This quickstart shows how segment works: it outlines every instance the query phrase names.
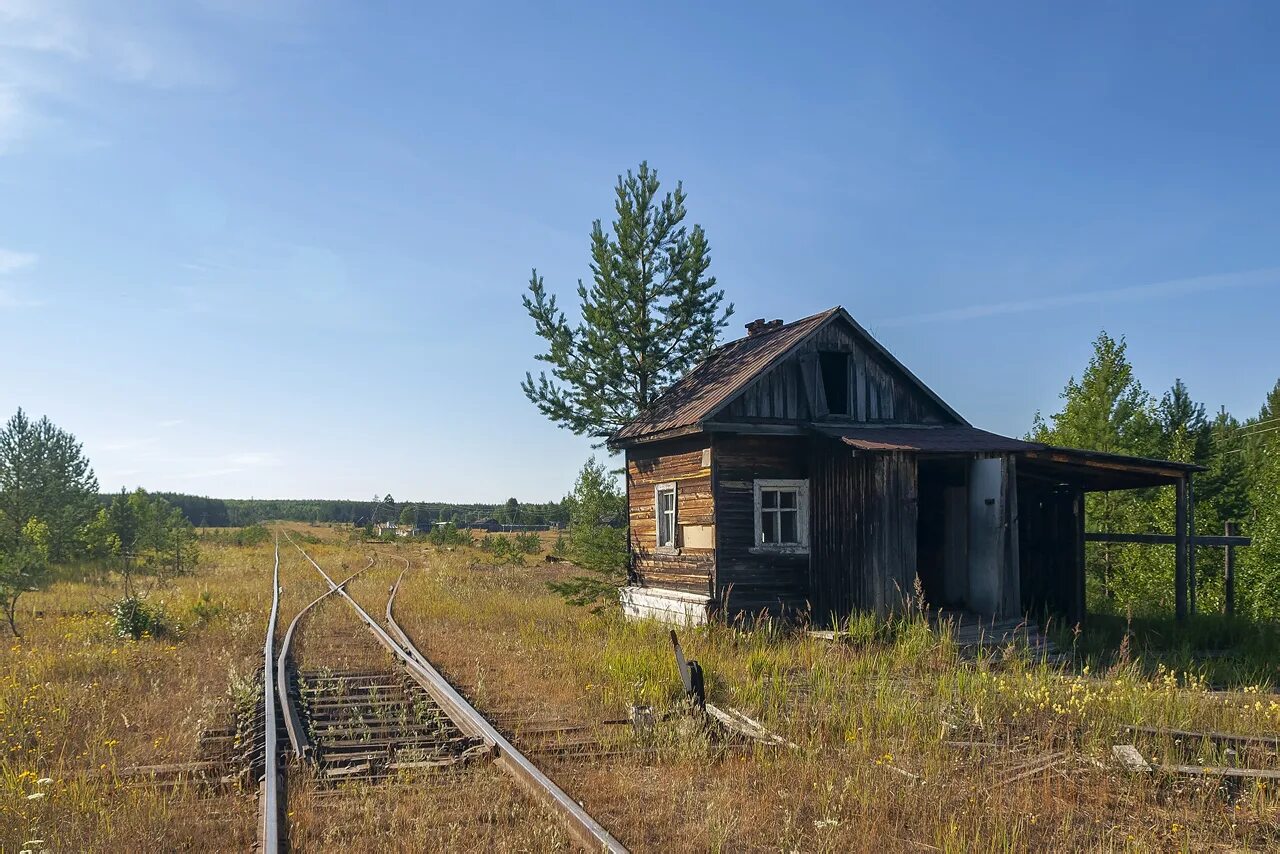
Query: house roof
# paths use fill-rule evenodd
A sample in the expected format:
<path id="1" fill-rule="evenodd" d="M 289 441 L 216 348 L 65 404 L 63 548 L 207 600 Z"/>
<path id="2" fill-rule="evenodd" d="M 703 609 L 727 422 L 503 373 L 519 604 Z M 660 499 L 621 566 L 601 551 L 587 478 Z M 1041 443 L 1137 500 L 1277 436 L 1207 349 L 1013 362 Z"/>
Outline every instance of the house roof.
<path id="1" fill-rule="evenodd" d="M 1207 470 L 1201 465 L 1095 451 L 1060 447 L 1008 437 L 965 425 L 915 426 L 859 426 L 816 425 L 814 431 L 858 450 L 877 452 L 899 451 L 932 454 L 1010 453 L 1019 455 L 1019 470 L 1048 480 L 1075 483 L 1090 491 L 1136 488 L 1163 485 L 1177 481 L 1187 474 Z"/>
<path id="2" fill-rule="evenodd" d="M 758 377 L 778 363 L 796 346 L 827 323 L 837 318 L 843 319 L 877 352 L 959 423 L 968 423 L 903 365 L 864 329 L 839 305 L 823 312 L 726 343 L 718 348 L 650 405 L 648 409 L 614 433 L 609 440 L 610 445 L 628 444 L 640 439 L 696 426 L 711 416 Z"/>
<path id="3" fill-rule="evenodd" d="M 901 426 L 823 426 L 817 428 L 819 432 L 829 435 L 856 449 L 875 451 L 908 451 L 942 453 L 1016 452 L 1047 449 L 1045 445 L 1007 437 L 965 425 L 923 426 L 919 427 Z"/>
<path id="4" fill-rule="evenodd" d="M 616 432 L 609 441 L 618 442 L 694 425 L 717 410 L 754 379 L 840 310 L 833 309 L 727 343 L 719 347 L 651 404 L 648 409 Z"/>

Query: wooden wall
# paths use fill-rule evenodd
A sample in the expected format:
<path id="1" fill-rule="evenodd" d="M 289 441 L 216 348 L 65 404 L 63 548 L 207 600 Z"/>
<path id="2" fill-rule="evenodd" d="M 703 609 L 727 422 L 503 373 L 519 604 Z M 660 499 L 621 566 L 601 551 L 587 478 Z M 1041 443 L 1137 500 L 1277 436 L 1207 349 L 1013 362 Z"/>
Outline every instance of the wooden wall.
<path id="1" fill-rule="evenodd" d="M 642 586 L 677 590 L 710 596 L 713 592 L 714 547 L 690 547 L 685 544 L 685 527 L 712 527 L 716 524 L 712 491 L 711 468 L 703 452 L 711 446 L 709 436 L 696 436 L 667 442 L 641 446 L 627 450 L 627 479 L 632 567 Z M 659 551 L 656 546 L 655 485 L 669 482 L 677 483 L 677 549 L 673 552 Z"/>
<path id="2" fill-rule="evenodd" d="M 844 323 L 834 321 L 800 344 L 792 355 L 771 370 L 764 373 L 728 404 L 718 417 L 725 420 L 756 419 L 789 421 L 826 420 L 841 422 L 914 423 L 949 423 L 954 420 L 899 369 L 883 358 Z M 818 351 L 846 353 L 849 360 L 848 381 L 849 416 L 827 416 L 825 398 L 816 359 Z"/>
<path id="3" fill-rule="evenodd" d="M 906 598 L 913 593 L 916 570 L 917 528 L 917 457 L 912 454 L 895 453 L 857 454 L 833 441 L 814 444 L 811 486 L 812 557 L 808 583 L 816 622 L 825 622 L 832 614 L 843 616 L 854 610 L 869 610 L 881 615 L 900 610 Z"/>
<path id="4" fill-rule="evenodd" d="M 809 441 L 803 438 L 716 435 L 712 451 L 715 473 L 715 504 L 717 512 L 717 602 L 725 607 L 730 616 L 738 612 L 756 613 L 763 609 L 775 614 L 807 608 L 809 556 L 755 553 L 754 480 L 809 478 Z"/>

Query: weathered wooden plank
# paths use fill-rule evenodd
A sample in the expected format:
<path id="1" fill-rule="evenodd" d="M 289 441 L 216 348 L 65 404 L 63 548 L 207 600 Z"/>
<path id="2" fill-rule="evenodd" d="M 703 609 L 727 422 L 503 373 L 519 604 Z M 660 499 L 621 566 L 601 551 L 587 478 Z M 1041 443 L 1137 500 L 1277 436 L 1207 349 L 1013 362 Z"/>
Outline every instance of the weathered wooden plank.
<path id="1" fill-rule="evenodd" d="M 1085 542 L 1099 542 L 1173 545 L 1177 543 L 1177 535 L 1165 534 L 1137 533 L 1085 532 Z M 1202 547 L 1247 546 L 1253 544 L 1250 536 L 1197 535 L 1188 539 L 1193 546 Z"/>

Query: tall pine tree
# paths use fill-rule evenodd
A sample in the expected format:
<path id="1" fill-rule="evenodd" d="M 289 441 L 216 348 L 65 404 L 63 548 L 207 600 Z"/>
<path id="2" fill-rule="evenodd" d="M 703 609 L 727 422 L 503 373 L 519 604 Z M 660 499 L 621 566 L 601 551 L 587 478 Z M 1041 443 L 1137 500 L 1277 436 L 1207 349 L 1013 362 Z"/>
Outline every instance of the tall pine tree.
<path id="1" fill-rule="evenodd" d="M 597 219 L 591 229 L 591 284 L 577 283 L 581 321 L 572 326 L 534 269 L 523 303 L 547 349 L 535 358 L 550 365 L 552 379 L 544 371 L 536 380 L 527 372 L 521 390 L 553 422 L 576 433 L 603 439 L 645 409 L 668 387 L 713 349 L 733 310 L 732 303 L 722 309 L 724 293 L 707 273 L 711 262 L 708 241 L 701 226 L 685 227 L 685 194 L 681 184 L 660 198 L 658 173 L 642 162 L 638 170 L 619 177 L 616 187 L 615 218 L 608 234 Z"/>
<path id="2" fill-rule="evenodd" d="M 1080 380 L 1071 377 L 1062 393 L 1063 407 L 1047 424 L 1037 412 L 1030 438 L 1050 444 L 1138 456 L 1152 456 L 1160 451 L 1161 435 L 1154 402 L 1138 381 L 1127 358 L 1125 340 L 1112 338 L 1104 330 L 1095 341 L 1092 356 Z M 1154 573 L 1153 555 L 1139 547 L 1103 543 L 1090 545 L 1086 552 L 1086 573 L 1094 582 L 1089 589 L 1092 608 L 1120 609 L 1141 600 L 1144 593 L 1159 586 L 1139 579 L 1149 579 Z M 1086 522 L 1090 531 L 1128 532 L 1150 530 L 1156 520 L 1152 505 L 1156 497 L 1146 490 L 1092 493 L 1086 497 Z"/>

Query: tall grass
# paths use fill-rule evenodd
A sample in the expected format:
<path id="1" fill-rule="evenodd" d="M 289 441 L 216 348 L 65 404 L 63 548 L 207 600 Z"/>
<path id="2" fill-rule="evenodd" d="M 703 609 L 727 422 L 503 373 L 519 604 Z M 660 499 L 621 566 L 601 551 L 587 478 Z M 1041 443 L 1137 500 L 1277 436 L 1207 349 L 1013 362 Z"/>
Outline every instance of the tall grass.
<path id="1" fill-rule="evenodd" d="M 768 620 L 679 630 L 684 651 L 704 666 L 711 701 L 747 713 L 798 746 L 795 750 L 727 744 L 689 725 L 666 627 L 568 606 L 545 585 L 574 571 L 559 565 L 492 567 L 473 549 L 340 542 L 331 537 L 306 547 L 334 575 L 359 569 L 371 548 L 413 559 L 396 611 L 403 626 L 468 696 L 517 736 L 521 722 L 562 720 L 583 724 L 609 751 L 595 760 L 542 758 L 551 775 L 635 850 L 783 851 L 1274 850 L 1280 846 L 1280 800 L 1269 785 L 1245 785 L 1236 791 L 1123 774 L 1109 756 L 1127 724 L 1274 734 L 1280 731 L 1272 637 L 1207 623 L 1175 638 L 1165 626 L 1105 621 L 1059 643 L 1079 650 L 1082 670 L 1060 669 L 1011 647 L 973 657 L 917 614 L 887 623 L 858 615 L 843 624 L 835 644 Z M 103 605 L 118 592 L 111 580 L 64 581 L 24 602 L 26 637 L 0 645 L 0 849 L 101 850 L 246 849 L 254 834 L 254 805 L 251 796 L 129 786 L 113 773 L 128 765 L 193 760 L 199 729 L 225 716 L 257 664 L 270 594 L 270 544 L 207 543 L 200 572 L 152 591 L 179 629 L 164 638 L 121 639 L 111 630 Z M 356 785 L 334 792 L 299 777 L 290 803 L 297 844 L 317 850 L 382 848 L 396 831 L 431 849 L 551 850 L 565 844 L 559 825 L 500 776 L 480 767 L 448 777 L 411 778 L 382 789 Z M 373 667 L 378 654 L 344 608 L 325 606 L 314 625 L 338 639 L 350 661 Z M 281 548 L 285 615 L 291 615 L 326 587 L 290 548 Z M 352 586 L 352 593 L 376 617 L 401 564 L 388 559 Z M 1225 761 L 1212 745 L 1157 739 L 1139 746 L 1156 761 Z M 626 719 L 633 705 L 652 705 L 659 723 L 648 737 L 603 721 Z M 1009 767 L 1055 752 L 1063 755 L 1050 770 L 1008 783 Z M 303 642 L 302 655 L 332 661 L 334 645 Z M 1242 655 L 1204 656 L 1238 639 Z"/>
<path id="2" fill-rule="evenodd" d="M 1131 659 L 1073 673 L 1011 647 L 973 657 L 954 643 L 946 626 L 937 631 L 919 614 L 888 622 L 858 615 L 842 626 L 838 644 L 758 618 L 750 626 L 720 624 L 679 630 L 684 652 L 704 666 L 710 700 L 752 715 L 800 747 L 797 751 L 762 748 L 724 751 L 690 742 L 679 726 L 681 693 L 667 627 L 573 608 L 544 590 L 555 568 L 479 569 L 468 554 L 428 550 L 401 592 L 400 621 L 465 690 L 481 683 L 480 697 L 493 709 L 518 705 L 591 721 L 625 717 L 631 705 L 651 705 L 668 720 L 654 752 L 595 768 L 566 767 L 561 772 L 572 793 L 589 796 L 600 815 L 632 845 L 717 850 L 1023 850 L 1032 849 L 1197 850 L 1210 845 L 1264 848 L 1280 842 L 1274 829 L 1280 803 L 1267 786 L 1252 786 L 1230 798 L 1211 785 L 1168 787 L 1158 779 L 1131 779 L 1115 767 L 1109 752 L 1128 724 L 1265 733 L 1280 731 L 1280 706 L 1253 682 L 1233 684 L 1234 693 L 1213 692 L 1206 665 L 1172 668 Z M 1009 784 L 1003 783 L 1001 769 L 1055 751 L 1065 753 L 1055 769 Z M 1154 760 L 1188 762 L 1179 745 L 1167 740 L 1142 745 Z M 955 741 L 992 744 L 978 753 L 954 746 Z M 1217 761 L 1203 745 L 1195 759 Z"/>

